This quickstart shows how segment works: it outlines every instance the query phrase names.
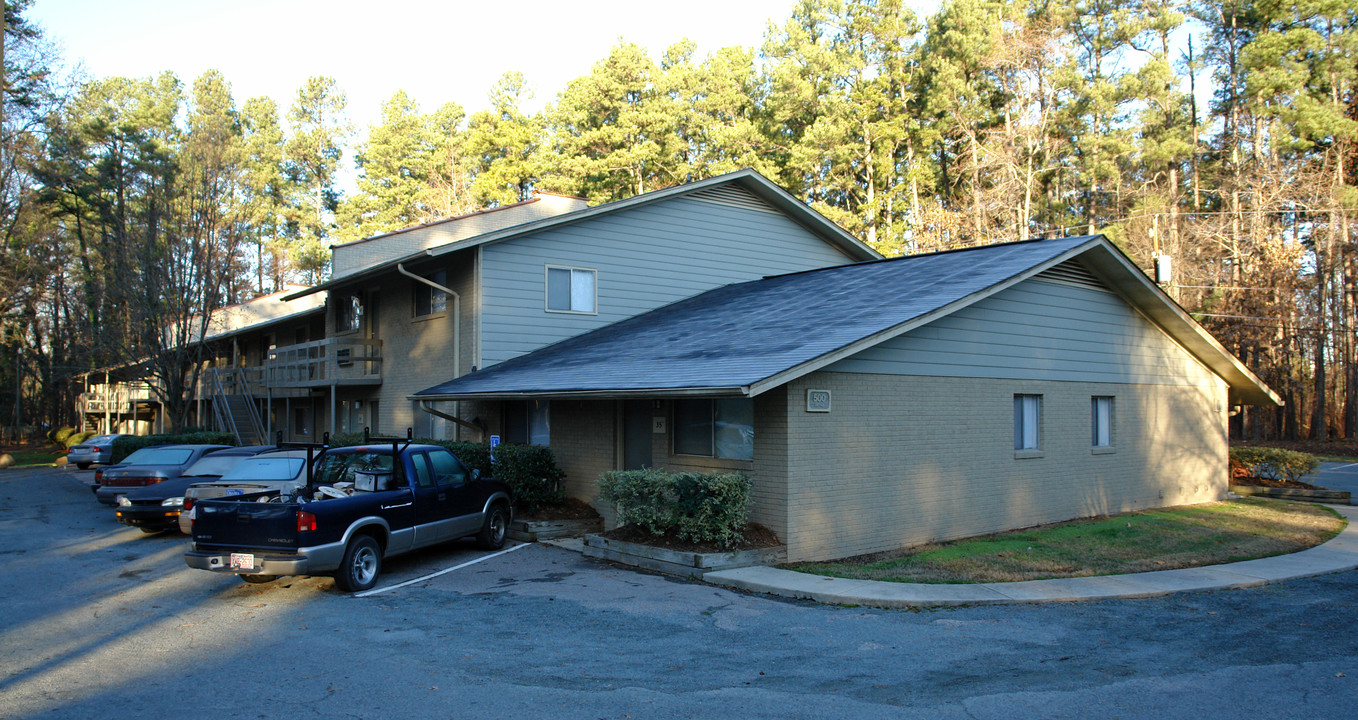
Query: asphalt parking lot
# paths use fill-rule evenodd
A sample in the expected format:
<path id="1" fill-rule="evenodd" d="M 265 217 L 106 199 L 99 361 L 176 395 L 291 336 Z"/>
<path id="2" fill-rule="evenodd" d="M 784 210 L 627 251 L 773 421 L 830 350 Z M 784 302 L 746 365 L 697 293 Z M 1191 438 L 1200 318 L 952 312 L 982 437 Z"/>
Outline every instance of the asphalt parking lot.
<path id="1" fill-rule="evenodd" d="M 1353 496 L 1358 496 L 1358 463 L 1322 462 L 1317 472 L 1305 478 L 1305 481 L 1331 490 L 1349 491 Z"/>
<path id="2" fill-rule="evenodd" d="M 1091 603 L 957 608 L 922 612 L 827 606 L 768 598 L 593 563 L 562 549 L 534 545 L 363 599 L 340 593 L 328 578 L 295 578 L 256 586 L 184 567 L 181 536 L 150 536 L 115 523 L 81 483 L 90 474 L 68 469 L 0 471 L 0 554 L 8 581 L 0 585 L 0 718 L 116 718 L 157 714 L 211 718 L 346 717 L 750 718 L 1349 718 L 1358 716 L 1358 573 L 1343 573 L 1246 590 Z M 386 587 L 486 556 L 462 543 L 392 561 L 378 587 Z"/>

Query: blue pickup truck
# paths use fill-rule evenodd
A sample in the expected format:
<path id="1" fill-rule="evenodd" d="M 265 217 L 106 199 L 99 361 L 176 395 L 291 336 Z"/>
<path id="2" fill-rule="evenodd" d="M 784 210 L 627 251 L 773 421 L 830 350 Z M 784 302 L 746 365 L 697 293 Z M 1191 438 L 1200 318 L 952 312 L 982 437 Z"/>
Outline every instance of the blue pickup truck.
<path id="1" fill-rule="evenodd" d="M 365 445 L 325 449 L 315 461 L 306 485 L 296 490 L 278 489 L 198 501 L 194 507 L 193 538 L 184 558 L 189 567 L 238 575 L 247 582 L 268 582 L 280 576 L 332 574 L 341 590 L 366 591 L 375 584 L 385 558 L 438 543 L 474 536 L 481 548 L 502 548 L 512 516 L 512 501 L 508 487 L 469 469 L 444 447 L 413 443 L 409 438 L 369 438 L 365 430 Z"/>

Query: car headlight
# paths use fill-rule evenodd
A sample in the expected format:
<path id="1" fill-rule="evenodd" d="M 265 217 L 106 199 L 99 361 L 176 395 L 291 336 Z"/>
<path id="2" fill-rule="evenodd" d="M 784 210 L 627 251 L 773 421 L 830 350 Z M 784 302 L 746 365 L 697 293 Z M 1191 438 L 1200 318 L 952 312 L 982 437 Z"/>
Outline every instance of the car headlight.
<path id="1" fill-rule="evenodd" d="M 162 501 L 162 506 L 182 507 L 184 501 L 184 497 L 170 497 Z"/>
<path id="2" fill-rule="evenodd" d="M 126 495 L 121 495 L 117 496 L 117 506 L 124 507 L 133 505 Z"/>

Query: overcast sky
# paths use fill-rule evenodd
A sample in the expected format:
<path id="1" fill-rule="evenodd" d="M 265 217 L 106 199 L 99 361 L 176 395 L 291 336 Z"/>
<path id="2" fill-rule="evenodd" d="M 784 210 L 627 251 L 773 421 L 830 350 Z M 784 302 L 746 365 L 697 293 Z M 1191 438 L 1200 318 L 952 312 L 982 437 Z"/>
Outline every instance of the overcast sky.
<path id="1" fill-rule="evenodd" d="M 795 0 L 687 0 L 681 3 L 645 3 L 632 0 L 538 0 L 455 2 L 396 0 L 357 2 L 352 0 L 36 0 L 28 13 L 61 47 L 67 64 L 81 63 L 89 75 L 146 77 L 170 69 L 187 85 L 205 70 L 220 69 L 231 83 L 237 103 L 259 94 L 274 97 L 284 112 L 307 76 L 332 75 L 349 97 L 349 116 L 361 132 L 378 117 L 380 103 L 398 89 L 407 90 L 427 112 L 452 99 L 472 112 L 485 106 L 488 90 L 505 71 L 522 71 L 537 95 L 529 110 L 552 101 L 569 80 L 586 73 L 620 38 L 643 45 L 656 58 L 670 45 L 686 36 L 696 41 L 700 57 L 727 45 L 758 47 L 770 18 L 781 25 L 790 13 Z M 936 0 L 913 0 L 912 5 L 933 7 Z"/>

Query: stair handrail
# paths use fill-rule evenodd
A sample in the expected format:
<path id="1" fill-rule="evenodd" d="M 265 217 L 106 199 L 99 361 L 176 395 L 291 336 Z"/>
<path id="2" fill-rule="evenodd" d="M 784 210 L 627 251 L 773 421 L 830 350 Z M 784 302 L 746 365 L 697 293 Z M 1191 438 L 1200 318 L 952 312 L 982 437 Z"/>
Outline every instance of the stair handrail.
<path id="1" fill-rule="evenodd" d="M 207 371 L 212 383 L 213 396 L 213 410 L 220 428 L 224 431 L 230 432 L 237 441 L 241 441 L 240 433 L 235 422 L 234 414 L 230 412 L 227 403 L 225 389 L 221 380 L 221 375 L 218 369 L 212 368 Z"/>
<path id="2" fill-rule="evenodd" d="M 239 377 L 240 386 L 249 411 L 249 418 L 255 437 L 260 439 L 261 444 L 266 438 L 266 431 L 259 410 L 254 401 L 254 396 L 249 384 L 248 377 L 244 368 L 236 368 L 235 372 Z M 243 440 L 237 435 L 238 442 Z"/>

